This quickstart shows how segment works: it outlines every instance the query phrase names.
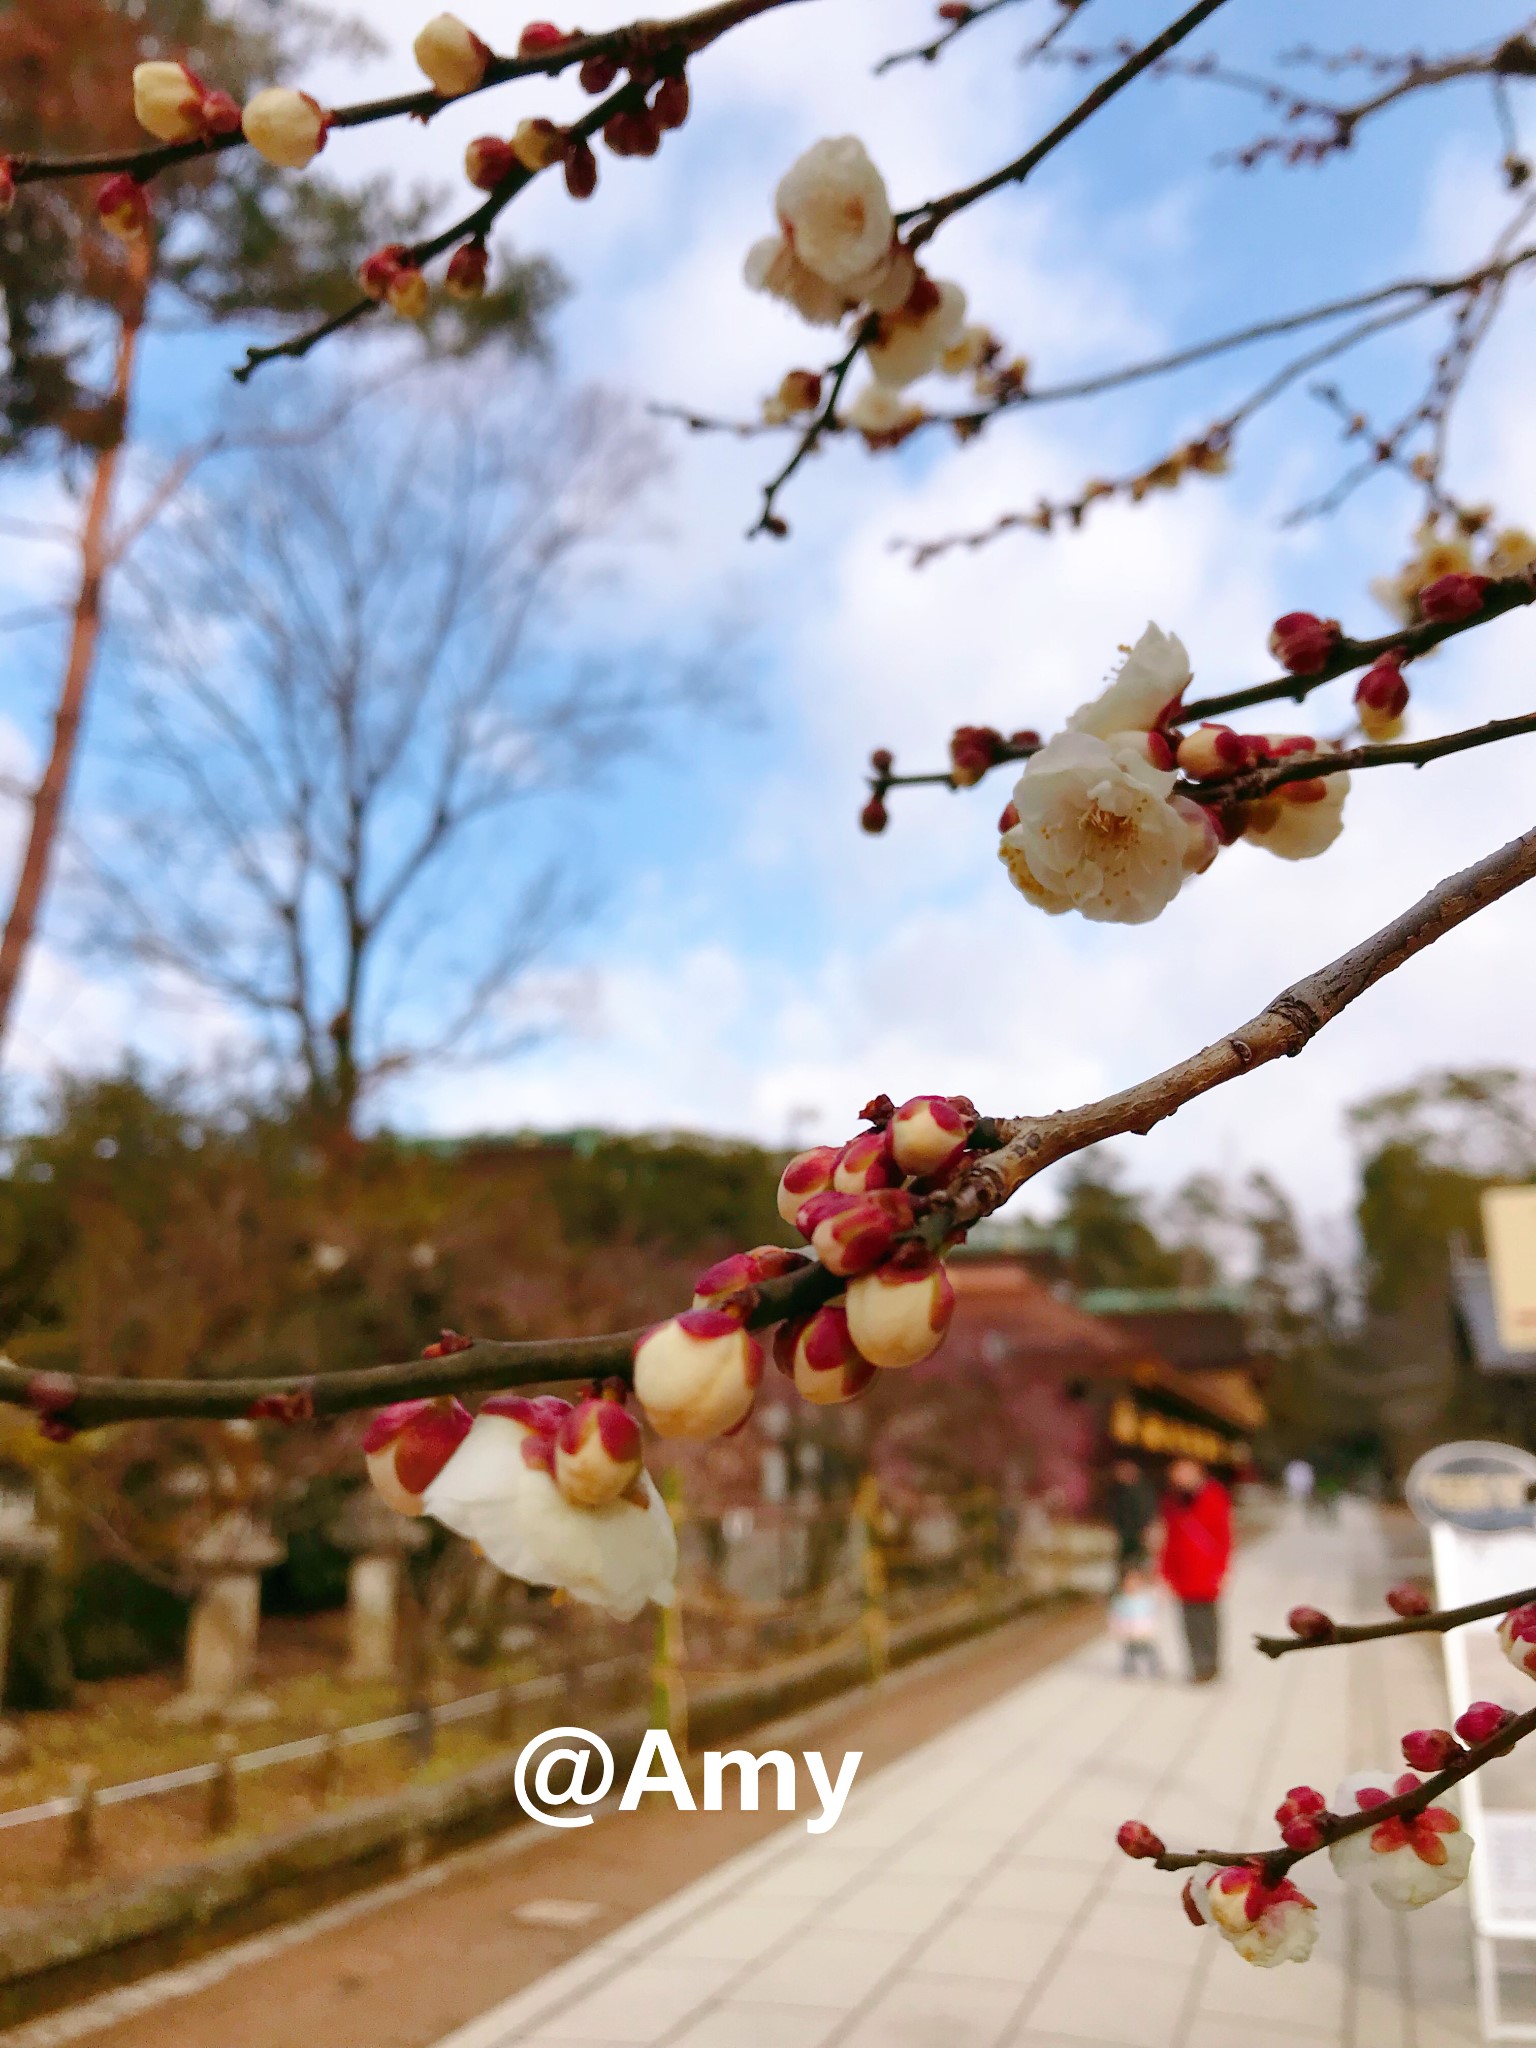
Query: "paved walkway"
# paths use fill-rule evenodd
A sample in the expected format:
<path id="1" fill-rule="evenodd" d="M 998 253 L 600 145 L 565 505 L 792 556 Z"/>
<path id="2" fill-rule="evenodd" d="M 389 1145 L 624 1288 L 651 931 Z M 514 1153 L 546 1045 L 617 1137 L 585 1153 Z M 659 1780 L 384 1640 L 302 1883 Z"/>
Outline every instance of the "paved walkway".
<path id="1" fill-rule="evenodd" d="M 1272 1666 L 1246 1649 L 1246 1635 L 1303 1597 L 1344 1618 L 1367 1599 L 1376 1613 L 1387 1568 L 1375 1522 L 1361 1509 L 1331 1531 L 1288 1525 L 1243 1555 L 1228 1599 L 1228 1676 L 1209 1688 L 1119 1679 L 1106 1643 L 1080 1652 L 856 1787 L 839 1825 L 817 1839 L 794 1823 L 441 2042 L 438 2048 L 514 2048 L 523 2043 L 620 2048 L 1221 2048 L 1463 2048 L 1475 2042 L 1467 1917 L 1461 1896 L 1401 1918 L 1345 1893 L 1319 1858 L 1302 1879 L 1323 1910 L 1321 1941 L 1308 1965 L 1257 1971 L 1182 1917 L 1177 1880 L 1123 1859 L 1111 1844 L 1113 1826 L 1131 1814 L 1149 1820 L 1172 1843 L 1258 1844 L 1273 1837 L 1269 1814 L 1288 1785 L 1307 1780 L 1328 1791 L 1344 1769 L 1392 1763 L 1401 1730 L 1444 1718 L 1435 1655 L 1417 1642 L 1299 1655 Z"/>

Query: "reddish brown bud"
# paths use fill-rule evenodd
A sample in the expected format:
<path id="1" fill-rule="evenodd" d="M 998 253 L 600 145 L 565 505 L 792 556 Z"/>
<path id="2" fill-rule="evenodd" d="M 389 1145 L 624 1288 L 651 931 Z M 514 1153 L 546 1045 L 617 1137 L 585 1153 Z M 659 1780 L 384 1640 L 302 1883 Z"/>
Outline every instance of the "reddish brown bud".
<path id="1" fill-rule="evenodd" d="M 1291 1609 L 1287 1616 L 1287 1625 L 1295 1636 L 1310 1642 L 1322 1642 L 1331 1639 L 1335 1632 L 1335 1624 L 1329 1616 L 1314 1607 L 1302 1605 Z"/>
<path id="2" fill-rule="evenodd" d="M 467 145 L 464 162 L 465 173 L 469 182 L 478 189 L 488 191 L 495 189 L 515 168 L 518 160 L 510 142 L 495 136 L 483 136 L 474 139 Z"/>
<path id="3" fill-rule="evenodd" d="M 885 831 L 889 822 L 888 810 L 882 799 L 872 795 L 860 811 L 860 823 L 862 831 L 877 836 Z"/>
<path id="4" fill-rule="evenodd" d="M 1420 1729 L 1408 1732 L 1402 1739 L 1401 1748 L 1406 1762 L 1417 1771 L 1432 1775 L 1443 1769 L 1454 1759 L 1464 1753 L 1461 1745 L 1448 1729 Z"/>
<path id="5" fill-rule="evenodd" d="M 1000 835 L 1008 833 L 1020 823 L 1020 815 L 1016 803 L 1011 798 L 998 818 L 998 830 Z"/>
<path id="6" fill-rule="evenodd" d="M 583 90 L 593 95 L 599 95 L 609 90 L 618 76 L 619 68 L 617 60 L 607 55 L 595 55 L 588 58 L 582 63 L 578 75 Z"/>
<path id="7" fill-rule="evenodd" d="M 316 1414 L 312 1383 L 307 1382 L 296 1389 L 262 1395 L 252 1402 L 246 1412 L 246 1418 L 253 1421 L 270 1420 L 290 1426 L 313 1419 Z"/>
<path id="8" fill-rule="evenodd" d="M 950 741 L 951 779 L 956 787 L 968 787 L 978 782 L 997 761 L 1003 744 L 1002 736 L 997 730 L 989 727 L 961 726 L 954 731 Z"/>
<path id="9" fill-rule="evenodd" d="M 685 75 L 678 73 L 664 78 L 657 89 L 651 112 L 662 130 L 677 130 L 684 124 L 690 111 L 691 97 L 689 84 Z"/>
<path id="10" fill-rule="evenodd" d="M 1275 621 L 1269 640 L 1270 651 L 1289 672 L 1296 674 L 1312 674 L 1321 670 L 1339 641 L 1341 628 L 1336 620 L 1324 620 L 1303 611 L 1284 615 Z"/>
<path id="11" fill-rule="evenodd" d="M 894 757 L 890 749 L 880 748 L 872 752 L 870 758 L 870 766 L 879 776 L 890 773 L 894 763 Z"/>
<path id="12" fill-rule="evenodd" d="M 1009 745 L 1015 748 L 1038 750 L 1041 745 L 1041 735 L 1036 729 L 1019 729 L 1009 735 Z"/>
<path id="13" fill-rule="evenodd" d="M 1308 1818 L 1298 1818 L 1286 1823 L 1281 1829 L 1281 1838 L 1288 1848 L 1305 1853 L 1319 1848 L 1326 1838 L 1324 1828 L 1315 1820 Z"/>
<path id="14" fill-rule="evenodd" d="M 1430 623 L 1459 623 L 1475 616 L 1482 610 L 1491 579 L 1481 575 L 1457 572 L 1444 576 L 1419 591 L 1417 600 L 1421 618 Z"/>
<path id="15" fill-rule="evenodd" d="M 1410 1582 L 1403 1582 L 1391 1588 L 1385 1596 L 1386 1603 L 1392 1611 L 1401 1617 L 1410 1618 L 1426 1615 L 1431 1611 L 1431 1602 L 1426 1592 L 1420 1587 Z"/>
<path id="16" fill-rule="evenodd" d="M 428 1359 L 455 1355 L 473 1348 L 475 1340 L 450 1329 L 443 1329 L 437 1339 L 424 1347 L 421 1356 Z"/>
<path id="17" fill-rule="evenodd" d="M 8 156 L 0 156 L 0 217 L 11 212 L 15 200 L 16 186 L 12 159 Z"/>
<path id="18" fill-rule="evenodd" d="M 405 246 L 399 242 L 383 246 L 366 257 L 357 272 L 357 282 L 368 298 L 381 302 L 386 299 L 405 263 Z"/>
<path id="19" fill-rule="evenodd" d="M 568 192 L 574 199 L 585 200 L 595 192 L 598 180 L 598 168 L 595 155 L 584 138 L 572 138 L 567 144 L 564 160 L 564 176 Z"/>
<path id="20" fill-rule="evenodd" d="M 1166 1853 L 1166 1845 L 1146 1824 L 1138 1820 L 1131 1820 L 1121 1824 L 1116 1833 L 1117 1845 L 1125 1855 L 1133 1859 L 1153 1859 Z"/>
<path id="21" fill-rule="evenodd" d="M 889 1095 L 883 1092 L 868 1101 L 859 1112 L 860 1119 L 882 1129 L 889 1124 L 896 1111 L 896 1106 Z"/>
<path id="22" fill-rule="evenodd" d="M 483 244 L 471 242 L 461 245 L 454 253 L 445 272 L 445 288 L 450 296 L 463 300 L 474 300 L 484 295 L 488 272 L 488 254 Z"/>

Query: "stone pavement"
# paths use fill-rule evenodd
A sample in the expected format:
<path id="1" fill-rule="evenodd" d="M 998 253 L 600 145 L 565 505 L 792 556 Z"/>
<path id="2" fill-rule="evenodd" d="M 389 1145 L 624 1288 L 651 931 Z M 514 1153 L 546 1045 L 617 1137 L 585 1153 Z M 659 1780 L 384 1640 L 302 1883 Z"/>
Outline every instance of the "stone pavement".
<path id="1" fill-rule="evenodd" d="M 1464 1894 L 1402 1917 L 1345 1893 L 1320 1857 L 1297 1874 L 1322 1911 L 1322 1934 L 1310 1963 L 1264 1971 L 1245 1964 L 1212 1932 L 1189 1927 L 1178 1905 L 1179 1880 L 1121 1857 L 1112 1830 L 1126 1816 L 1145 1818 L 1174 1845 L 1248 1846 L 1273 1839 L 1272 1809 L 1288 1785 L 1314 1781 L 1328 1794 L 1345 1769 L 1392 1764 L 1401 1731 L 1445 1717 L 1436 1654 L 1418 1641 L 1296 1655 L 1271 1665 L 1248 1649 L 1246 1637 L 1303 1598 L 1344 1619 L 1366 1602 L 1376 1615 L 1390 1568 L 1371 1512 L 1349 1506 L 1336 1528 L 1287 1524 L 1243 1553 L 1228 1594 L 1226 1676 L 1211 1687 L 1119 1677 L 1110 1645 L 1096 1642 L 856 1787 L 838 1826 L 817 1838 L 796 1821 L 438 2044 L 440 2048 L 514 2048 L 523 2043 L 619 2048 L 1173 2048 L 1464 2048 L 1477 2041 Z"/>

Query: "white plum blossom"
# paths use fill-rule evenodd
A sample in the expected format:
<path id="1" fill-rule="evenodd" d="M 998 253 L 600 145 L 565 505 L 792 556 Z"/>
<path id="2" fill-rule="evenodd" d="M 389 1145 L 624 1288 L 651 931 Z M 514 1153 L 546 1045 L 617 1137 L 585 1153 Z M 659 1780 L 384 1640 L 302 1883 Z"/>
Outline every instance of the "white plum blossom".
<path id="1" fill-rule="evenodd" d="M 860 433 L 873 447 L 892 446 L 902 440 L 927 417 L 923 407 L 904 399 L 895 391 L 877 382 L 870 382 L 862 387 L 841 414 L 844 425 Z"/>
<path id="2" fill-rule="evenodd" d="M 854 283 L 868 276 L 887 256 L 895 236 L 895 223 L 884 181 L 858 137 L 845 136 L 821 140 L 804 153 L 781 179 L 775 197 L 776 210 L 785 235 L 799 261 L 830 284 L 845 288 L 851 297 Z"/>
<path id="3" fill-rule="evenodd" d="M 872 371 L 881 384 L 898 389 L 940 368 L 947 353 L 963 332 L 967 301 L 963 289 L 952 282 L 934 283 L 922 278 L 904 308 L 881 321 L 878 335 L 865 349 Z"/>
<path id="4" fill-rule="evenodd" d="M 668 1511 L 648 1475 L 642 1472 L 624 1496 L 596 1508 L 573 1505 L 562 1496 L 550 1469 L 549 1434 L 512 1414 L 481 1411 L 468 1435 L 423 1493 L 426 1513 L 475 1545 L 502 1571 L 527 1583 L 563 1589 L 570 1597 L 622 1620 L 632 1619 L 650 1600 L 664 1606 L 672 1604 L 677 1563 L 676 1537 Z M 533 1410 L 534 1402 L 506 1402 L 505 1406 Z"/>
<path id="5" fill-rule="evenodd" d="M 1106 689 L 1071 715 L 1066 729 L 1108 739 L 1126 731 L 1151 731 L 1172 702 L 1180 696 L 1193 677 L 1188 655 L 1181 640 L 1150 621 Z"/>
<path id="6" fill-rule="evenodd" d="M 1302 1962 L 1309 1957 L 1317 1937 L 1317 1907 L 1287 1878 L 1269 1886 L 1257 1869 L 1236 1865 L 1221 1868 L 1208 1878 L 1198 1871 L 1189 1879 L 1184 1896 L 1193 1916 L 1215 1927 L 1245 1961 L 1265 1969 L 1287 1961 Z"/>
<path id="7" fill-rule="evenodd" d="M 325 144 L 330 117 L 310 95 L 289 88 L 273 87 L 257 92 L 244 108 L 241 125 L 248 141 L 261 156 L 278 168 L 304 169 Z"/>
<path id="8" fill-rule="evenodd" d="M 780 235 L 760 239 L 749 248 L 743 272 L 749 288 L 784 300 L 811 325 L 834 326 L 841 320 L 849 302 L 843 292 L 805 265 L 786 236 Z"/>
<path id="9" fill-rule="evenodd" d="M 1426 1905 L 1459 1887 L 1467 1878 L 1474 1844 L 1451 1809 L 1434 1805 L 1411 1817 L 1390 1816 L 1379 1825 L 1330 1844 L 1329 1857 L 1337 1874 L 1348 1883 L 1368 1887 L 1383 1905 L 1403 1913 Z M 1413 1773 L 1361 1772 L 1345 1779 L 1334 1794 L 1330 1809 L 1345 1818 L 1419 1787 L 1423 1780 Z"/>
<path id="10" fill-rule="evenodd" d="M 1190 822 L 1169 802 L 1177 777 L 1148 760 L 1144 735 L 1124 732 L 1109 740 L 1079 730 L 1057 734 L 1029 760 L 1012 796 L 1017 822 L 1002 834 L 999 852 L 1015 885 L 1030 900 L 1055 915 L 1074 909 L 1093 921 L 1141 923 L 1156 917 L 1175 898 L 1193 861 L 1194 836 Z"/>

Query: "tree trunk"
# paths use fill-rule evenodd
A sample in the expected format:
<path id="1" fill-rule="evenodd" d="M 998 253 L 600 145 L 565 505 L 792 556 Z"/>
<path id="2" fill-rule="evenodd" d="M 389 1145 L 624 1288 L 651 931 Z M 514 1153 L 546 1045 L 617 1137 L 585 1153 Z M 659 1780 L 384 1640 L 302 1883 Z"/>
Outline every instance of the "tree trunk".
<path id="1" fill-rule="evenodd" d="M 127 432 L 128 407 L 138 343 L 147 300 L 150 262 L 147 244 L 134 248 L 117 349 L 113 389 L 121 424 L 116 442 L 98 455 L 81 531 L 79 588 L 73 612 L 68 654 L 54 721 L 52 747 L 33 799 L 30 830 L 0 948 L 0 1047 L 4 1046 L 24 966 L 41 910 L 99 645 L 106 578 L 112 567 L 110 525 L 114 488 Z"/>

